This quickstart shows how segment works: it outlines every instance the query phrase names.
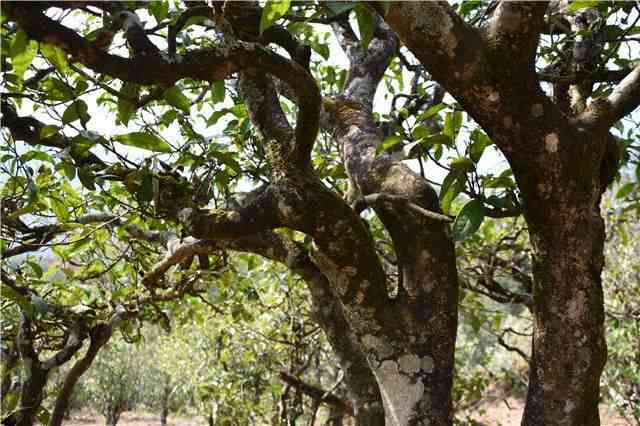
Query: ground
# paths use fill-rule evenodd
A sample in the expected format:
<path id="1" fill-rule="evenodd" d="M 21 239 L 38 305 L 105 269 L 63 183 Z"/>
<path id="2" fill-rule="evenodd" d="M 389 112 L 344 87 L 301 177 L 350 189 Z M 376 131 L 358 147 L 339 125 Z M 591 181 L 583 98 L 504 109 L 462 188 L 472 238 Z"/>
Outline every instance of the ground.
<path id="1" fill-rule="evenodd" d="M 482 404 L 478 408 L 478 414 L 473 416 L 474 420 L 480 421 L 486 426 L 519 426 L 524 405 L 524 401 L 510 397 L 504 398 L 495 398 Z M 138 413 L 124 413 L 118 425 L 123 426 L 156 426 L 160 424 L 158 416 Z M 84 414 L 74 415 L 71 420 L 63 422 L 65 426 L 104 426 L 104 420 L 100 415 L 82 413 Z M 602 426 L 639 426 L 632 419 L 626 420 L 604 406 L 601 409 Z M 169 416 L 168 426 L 200 426 L 206 424 L 202 418 L 184 418 Z"/>

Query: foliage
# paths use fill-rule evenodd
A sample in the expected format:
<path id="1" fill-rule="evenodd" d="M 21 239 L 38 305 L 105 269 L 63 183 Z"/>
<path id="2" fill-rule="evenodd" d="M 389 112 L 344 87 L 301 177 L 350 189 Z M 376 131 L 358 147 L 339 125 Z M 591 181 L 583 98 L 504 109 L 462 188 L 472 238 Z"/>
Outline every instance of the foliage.
<path id="1" fill-rule="evenodd" d="M 339 365 L 310 314 L 309 294 L 295 274 L 226 241 L 163 266 L 192 241 L 182 214 L 190 209 L 212 213 L 244 206 L 273 179 L 273 164 L 249 101 L 236 80 L 182 78 L 155 85 L 123 80 L 91 69 L 61 47 L 33 39 L 18 23 L 2 18 L 2 141 L 0 152 L 3 272 L 1 325 L 4 344 L 15 341 L 23 314 L 32 319 L 38 355 L 58 352 L 79 320 L 89 329 L 123 309 L 127 317 L 119 337 L 101 353 L 80 386 L 91 404 L 115 424 L 120 412 L 142 403 L 153 410 L 173 412 L 185 406 L 220 424 L 258 424 L 279 416 L 281 421 L 311 420 L 318 404 L 278 378 L 282 369 L 343 397 L 346 393 Z M 520 186 L 492 139 L 457 102 L 443 91 L 406 47 L 400 47 L 385 72 L 374 108 L 375 123 L 384 137 L 374 151 L 377 158 L 398 157 L 437 189 L 438 209 L 451 220 L 461 285 L 461 313 L 454 401 L 462 418 L 494 381 L 521 381 L 533 325 L 531 248 L 522 214 L 524 207 Z M 640 149 L 636 114 L 616 122 L 613 130 L 622 160 L 613 202 L 617 211 L 610 223 L 605 280 L 609 358 L 603 384 L 612 402 L 624 412 L 639 417 L 638 302 L 637 215 L 640 211 Z M 311 49 L 308 68 L 326 100 L 342 94 L 350 76 L 345 60 L 337 59 L 335 42 L 326 23 L 352 22 L 357 49 L 373 47 L 380 18 L 368 5 L 339 2 L 312 3 L 266 1 L 260 15 L 233 22 L 242 37 L 244 26 L 254 25 L 253 41 L 282 28 Z M 178 65 L 193 48 L 214 49 L 230 44 L 211 11 L 188 17 L 181 5 L 157 0 L 149 3 L 123 3 L 95 14 L 74 4 L 45 11 L 48 17 L 71 27 L 95 46 L 130 59 L 138 55 L 132 33 L 117 26 L 115 15 L 124 9 L 144 15 L 145 35 L 174 42 L 174 52 L 161 53 Z M 638 62 L 623 49 L 625 38 L 638 33 L 638 25 L 627 21 L 634 4 L 572 2 L 571 13 L 594 7 L 602 16 L 579 36 L 599 36 L 598 63 L 627 70 Z M 350 185 L 341 149 L 330 131 L 322 129 L 311 153 L 311 167 L 326 188 L 347 199 Z M 392 240 L 377 214 L 361 214 L 387 276 L 388 293 L 396 296 L 404 275 Z M 576 35 L 559 32 L 542 36 L 536 63 L 542 79 L 551 83 L 568 71 L 559 66 Z M 492 5 L 476 1 L 455 2 L 456 11 L 473 26 L 485 24 Z M 316 249 L 311 237 L 288 228 L 274 232 L 310 252 Z M 281 95 L 279 104 L 289 120 L 300 116 L 300 106 Z M 611 80 L 594 83 L 588 96 L 605 96 L 614 88 Z M 17 392 L 3 394 L 3 411 L 11 412 L 17 405 Z M 25 366 L 6 362 L 2 372 L 18 377 Z M 161 327 L 143 331 L 146 322 Z"/>

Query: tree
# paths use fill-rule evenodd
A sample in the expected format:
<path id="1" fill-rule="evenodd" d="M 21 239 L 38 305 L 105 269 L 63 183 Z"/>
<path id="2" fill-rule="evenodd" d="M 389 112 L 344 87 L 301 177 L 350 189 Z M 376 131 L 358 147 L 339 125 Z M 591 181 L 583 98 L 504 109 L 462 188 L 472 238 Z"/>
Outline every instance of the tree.
<path id="1" fill-rule="evenodd" d="M 640 68 L 619 50 L 636 24 L 626 20 L 634 12 L 634 4 L 507 2 L 449 4 L 426 2 L 294 4 L 268 1 L 263 9 L 256 3 L 189 3 L 171 10 L 166 3 L 5 3 L 3 24 L 11 61 L 1 113 L 12 140 L 27 144 L 6 154 L 16 164 L 6 187 L 13 200 L 10 228 L 17 236 L 4 254 L 23 253 L 73 235 L 83 241 L 111 226 L 118 230 L 110 243 L 123 254 L 108 266 L 95 259 L 93 273 L 117 269 L 124 288 L 114 298 L 145 298 L 139 309 L 153 310 L 153 297 L 172 291 L 195 292 L 214 262 L 224 262 L 226 250 L 250 252 L 283 264 L 307 282 L 316 319 L 339 358 L 359 425 L 449 425 L 452 421 L 452 388 L 459 288 L 454 241 L 474 233 L 485 216 L 500 218 L 524 215 L 532 247 L 534 335 L 524 425 L 598 425 L 599 382 L 606 357 L 602 287 L 604 225 L 599 210 L 601 195 L 616 177 L 621 157 L 630 163 L 638 141 L 618 123 L 640 104 Z M 34 235 L 25 215 L 49 214 L 62 224 L 77 224 L 83 202 L 62 199 L 54 192 L 78 176 L 93 212 L 106 213 L 97 227 L 62 227 Z M 349 61 L 347 72 L 315 60 L 311 50 L 328 57 L 321 30 L 309 24 L 329 25 Z M 98 92 L 97 105 L 116 114 L 116 124 L 136 127 L 134 132 L 99 135 L 87 92 Z M 382 79 L 390 93 L 405 85 L 404 71 L 413 75 L 409 94 L 397 93 L 387 117 L 374 112 L 373 98 Z M 510 169 L 498 176 L 482 175 L 479 162 L 486 147 L 495 144 L 508 162 Z M 437 193 L 423 172 L 425 159 L 448 170 Z M 218 141 L 201 135 L 206 125 L 213 126 L 226 114 L 234 115 Z M 52 118 L 38 118 L 15 109 L 27 100 L 50 113 Z M 197 110 L 226 99 L 233 101 L 203 120 Z M 456 142 L 465 118 L 473 128 L 467 144 Z M 155 152 L 136 159 L 128 158 L 124 145 Z M 148 258 L 161 244 L 168 250 L 155 265 Z M 417 159 L 420 172 L 403 163 L 403 154 Z M 137 15 L 144 11 L 156 25 L 147 28 Z M 44 162 L 37 174 L 26 163 L 33 160 Z M 116 45 L 120 31 L 126 40 L 128 52 Z M 56 169 L 56 184 L 42 177 Z M 166 28 L 166 46 L 156 38 Z M 388 235 L 391 247 L 378 245 Z M 78 253 L 59 251 L 72 260 Z M 447 107 L 445 93 L 456 100 Z M 238 186 L 254 189 L 240 195 Z M 372 225 L 374 214 L 382 227 Z M 398 110 L 396 102 L 409 100 Z"/>

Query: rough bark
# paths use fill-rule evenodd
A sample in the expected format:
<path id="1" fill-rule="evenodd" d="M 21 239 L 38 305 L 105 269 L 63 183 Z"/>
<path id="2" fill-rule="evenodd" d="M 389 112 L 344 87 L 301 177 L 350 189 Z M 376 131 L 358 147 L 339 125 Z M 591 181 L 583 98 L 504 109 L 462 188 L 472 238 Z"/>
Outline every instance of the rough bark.
<path id="1" fill-rule="evenodd" d="M 363 335 L 362 342 L 369 351 L 369 362 L 374 371 L 384 399 L 387 425 L 429 424 L 446 425 L 452 422 L 451 391 L 457 318 L 457 277 L 453 244 L 447 234 L 445 222 L 426 218 L 400 204 L 381 202 L 372 206 L 392 238 L 402 281 L 390 311 L 396 311 L 402 319 L 403 337 L 397 336 L 389 327 L 396 327 L 400 324 L 384 324 L 379 332 Z M 375 193 L 398 197 L 429 211 L 439 211 L 437 195 L 424 179 L 399 162 L 393 161 L 389 155 L 376 155 L 376 149 L 382 142 L 382 134 L 374 121 L 371 111 L 374 95 L 383 74 L 397 50 L 397 38 L 384 22 L 378 22 L 368 49 L 364 50 L 346 20 L 332 25 L 350 61 L 350 69 L 342 99 L 335 100 L 328 107 L 333 122 L 333 135 L 342 148 L 345 167 L 359 199 Z"/>
<path id="2" fill-rule="evenodd" d="M 56 398 L 54 409 L 49 422 L 49 426 L 60 426 L 68 410 L 69 404 L 73 391 L 73 389 L 80 378 L 89 368 L 101 348 L 107 343 L 111 336 L 113 330 L 111 325 L 102 323 L 95 326 L 90 335 L 90 344 L 85 355 L 74 364 L 68 373 Z"/>
<path id="3" fill-rule="evenodd" d="M 175 216 L 190 234 L 210 242 L 198 245 L 198 251 L 223 239 L 230 245 L 252 244 L 251 238 L 280 226 L 302 232 L 314 239 L 312 253 L 289 258 L 296 250 L 284 248 L 279 258 L 306 279 L 313 297 L 314 313 L 342 360 L 360 424 L 383 424 L 381 399 L 384 403 L 387 425 L 452 424 L 450 396 L 457 312 L 457 280 L 454 248 L 444 223 L 438 220 L 437 196 L 422 178 L 387 155 L 375 155 L 382 138 L 371 113 L 372 99 L 381 77 L 397 47 L 394 31 L 436 80 L 479 123 L 507 157 L 521 191 L 534 249 L 534 308 L 536 326 L 528 403 L 523 423 L 527 425 L 597 425 L 598 380 L 606 354 L 602 334 L 602 295 L 600 287 L 603 232 L 598 210 L 600 196 L 615 171 L 615 144 L 607 127 L 638 105 L 639 69 L 630 72 L 609 97 L 592 103 L 579 117 L 566 117 L 567 107 L 554 104 L 541 89 L 534 65 L 539 33 L 544 24 L 545 2 L 499 2 L 485 28 L 477 29 L 466 24 L 445 2 L 394 2 L 384 18 L 389 27 L 378 19 L 371 43 L 365 52 L 346 19 L 333 25 L 351 65 L 342 97 L 324 102 L 325 114 L 320 121 L 321 92 L 308 70 L 308 56 L 292 39 L 258 38 L 257 21 L 243 28 L 234 27 L 234 15 L 253 16 L 261 10 L 254 4 L 226 2 L 224 16 L 212 15 L 225 37 L 216 49 L 189 50 L 179 61 L 159 55 L 140 28 L 127 29 L 125 36 L 133 51 L 131 59 L 109 54 L 42 13 L 42 6 L 20 7 L 7 3 L 5 13 L 33 38 L 59 46 L 87 68 L 125 81 L 166 86 L 184 78 L 215 82 L 240 72 L 239 86 L 253 124 L 260 133 L 271 171 L 269 188 L 253 193 L 252 202 L 229 211 L 185 209 Z M 360 200 L 379 194 L 372 206 L 392 237 L 402 278 L 396 297 L 389 296 L 385 271 L 375 249 L 375 241 L 355 209 L 324 185 L 312 171 L 310 155 L 321 121 L 340 144 L 345 168 Z M 273 78 L 280 79 L 298 106 L 295 126 L 291 126 L 281 108 Z M 148 274 L 145 283 L 155 283 L 165 273 L 176 253 Z M 286 44 L 289 60 L 260 45 L 272 42 Z M 408 204 L 435 214 L 426 218 Z M 392 203 L 393 197 L 406 199 L 407 203 Z"/>
<path id="4" fill-rule="evenodd" d="M 637 106 L 637 77 L 630 73 L 627 80 L 607 100 L 594 102 L 581 119 L 570 119 L 562 112 L 563 106 L 554 104 L 540 89 L 533 65 L 535 49 L 545 7 L 545 3 L 517 3 L 501 2 L 485 30 L 479 31 L 465 25 L 446 4 L 396 3 L 385 18 L 420 61 L 487 132 L 506 156 L 513 170 L 524 201 L 524 209 L 534 250 L 534 298 L 535 326 L 528 398 L 523 421 L 523 425 L 598 425 L 599 378 L 607 355 L 603 335 L 603 305 L 600 274 L 602 268 L 604 231 L 599 211 L 600 196 L 613 177 L 616 169 L 615 142 L 609 134 L 608 125 Z M 434 23 L 424 34 L 416 29 L 425 27 L 428 22 Z"/>

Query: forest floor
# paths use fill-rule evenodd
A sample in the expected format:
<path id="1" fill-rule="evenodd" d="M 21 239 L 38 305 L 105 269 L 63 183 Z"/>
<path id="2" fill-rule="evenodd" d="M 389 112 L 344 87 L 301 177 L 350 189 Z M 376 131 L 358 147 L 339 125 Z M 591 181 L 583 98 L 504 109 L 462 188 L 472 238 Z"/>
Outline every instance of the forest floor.
<path id="1" fill-rule="evenodd" d="M 492 400 L 486 401 L 477 407 L 476 412 L 471 418 L 488 426 L 520 426 L 521 417 L 524 406 L 524 400 L 508 397 L 498 397 Z M 133 412 L 128 412 L 123 414 L 117 426 L 160 426 L 159 416 Z M 89 413 L 80 413 L 72 416 L 70 420 L 64 422 L 64 426 L 101 426 L 105 425 L 103 416 Z M 625 419 L 605 406 L 601 407 L 601 426 L 639 426 L 632 420 Z M 168 420 L 168 426 L 197 426 L 206 425 L 203 418 L 185 418 L 170 416 Z"/>
<path id="2" fill-rule="evenodd" d="M 479 421 L 488 426 L 520 426 L 525 401 L 512 397 L 499 397 L 492 400 L 487 400 L 477 407 L 476 413 L 470 417 L 474 420 Z M 604 405 L 600 405 L 600 417 L 602 426 L 640 426 L 632 419 L 626 419 L 622 417 L 612 409 Z"/>

